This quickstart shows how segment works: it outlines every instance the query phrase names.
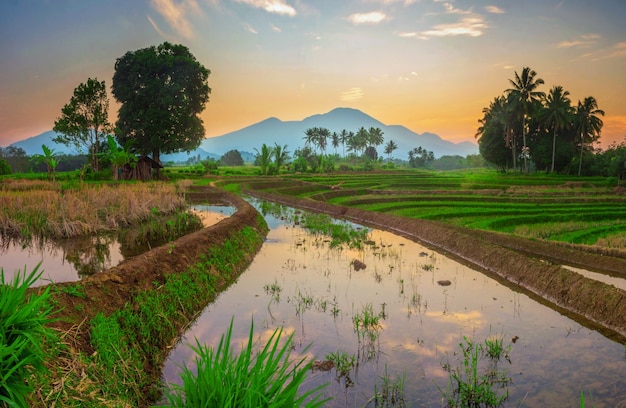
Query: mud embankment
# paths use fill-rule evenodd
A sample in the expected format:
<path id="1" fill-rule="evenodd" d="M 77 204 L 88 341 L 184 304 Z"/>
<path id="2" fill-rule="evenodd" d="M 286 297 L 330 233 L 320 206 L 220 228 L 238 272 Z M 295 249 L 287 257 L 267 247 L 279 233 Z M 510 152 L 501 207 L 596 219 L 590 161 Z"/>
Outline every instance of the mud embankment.
<path id="1" fill-rule="evenodd" d="M 503 280 L 511 286 L 522 290 L 538 300 L 592 328 L 600 330 L 607 336 L 622 342 L 626 341 L 626 291 L 586 277 L 546 260 L 568 260 L 574 264 L 594 270 L 604 267 L 621 275 L 626 268 L 624 258 L 583 251 L 578 251 L 571 247 L 535 241 L 527 241 L 506 235 L 466 229 L 432 221 L 408 218 L 334 205 L 308 199 L 300 199 L 290 196 L 254 191 L 246 191 L 250 195 L 302 209 L 326 213 L 334 217 L 345 219 L 396 233 L 434 248 Z"/>

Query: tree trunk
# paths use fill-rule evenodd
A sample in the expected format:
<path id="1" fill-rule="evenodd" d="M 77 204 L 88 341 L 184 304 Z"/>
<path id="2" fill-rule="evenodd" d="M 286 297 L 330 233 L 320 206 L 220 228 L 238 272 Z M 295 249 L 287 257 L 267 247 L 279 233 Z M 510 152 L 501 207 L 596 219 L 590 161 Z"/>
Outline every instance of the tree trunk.
<path id="1" fill-rule="evenodd" d="M 553 136 L 553 143 L 552 158 L 551 173 L 554 173 L 555 163 L 555 157 L 556 139 L 556 128 L 555 128 Z"/>
<path id="2" fill-rule="evenodd" d="M 522 130 L 523 140 L 523 148 L 524 168 L 524 172 L 528 175 L 529 171 L 527 159 L 527 155 L 526 134 L 526 129 L 525 114 L 523 117 L 523 126 Z"/>
<path id="3" fill-rule="evenodd" d="M 581 134 L 581 146 L 579 162 L 578 175 L 579 176 L 581 176 L 582 162 L 584 146 L 583 138 Z"/>
<path id="4" fill-rule="evenodd" d="M 153 153 L 153 160 L 160 165 L 161 164 L 160 157 L 160 151 L 158 150 L 154 150 Z M 159 166 L 158 168 L 157 166 L 156 173 L 156 179 L 161 179 L 160 170 Z"/>

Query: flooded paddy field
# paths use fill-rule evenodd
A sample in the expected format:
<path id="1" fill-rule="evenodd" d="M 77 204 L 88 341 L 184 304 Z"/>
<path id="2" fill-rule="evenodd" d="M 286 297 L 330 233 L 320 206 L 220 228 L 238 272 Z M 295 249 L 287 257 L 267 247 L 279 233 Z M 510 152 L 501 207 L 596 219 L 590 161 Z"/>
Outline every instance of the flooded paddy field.
<path id="1" fill-rule="evenodd" d="M 446 396 L 453 397 L 452 374 L 462 372 L 464 361 L 463 346 L 500 339 L 506 352 L 495 362 L 500 378 L 492 387 L 499 396 L 508 396 L 504 406 L 579 406 L 581 391 L 588 407 L 626 407 L 626 350 L 624 346 L 471 268 L 419 244 L 387 232 L 371 230 L 356 245 L 338 244 L 325 235 L 303 229 L 304 216 L 292 209 L 256 202 L 271 229 L 261 250 L 247 271 L 200 316 L 171 354 L 163 372 L 164 381 L 179 383 L 180 365 L 193 366 L 195 355 L 188 345 L 196 342 L 215 346 L 234 318 L 233 341 L 234 351 L 242 348 L 249 335 L 250 325 L 254 320 L 255 338 L 263 343 L 279 326 L 294 334 L 294 356 L 305 356 L 317 362 L 306 383 L 307 390 L 328 382 L 324 393 L 334 399 L 325 406 L 334 407 L 395 406 L 447 406 Z M 343 356 L 349 368 L 342 372 L 326 363 L 334 356 Z M 360 323 L 366 314 L 376 322 L 366 330 Z M 396 398 L 383 406 L 379 398 L 385 391 Z M 490 362 L 482 361 L 478 368 L 481 373 L 495 368 Z M 349 223 L 348 228 L 364 232 L 363 227 Z"/>
<path id="2" fill-rule="evenodd" d="M 140 229 L 135 229 L 118 234 L 76 238 L 60 240 L 32 240 L 26 243 L 15 240 L 0 240 L 0 266 L 4 271 L 5 281 L 10 281 L 20 270 L 30 272 L 41 262 L 40 270 L 44 271 L 40 279 L 36 282 L 36 286 L 45 285 L 52 282 L 68 282 L 75 281 L 116 266 L 124 260 L 143 253 L 153 247 L 168 243 L 168 238 L 152 239 L 141 233 Z M 236 210 L 231 206 L 226 206 L 202 204 L 195 204 L 189 206 L 189 212 L 200 219 L 203 227 L 208 227 L 231 215 Z"/>

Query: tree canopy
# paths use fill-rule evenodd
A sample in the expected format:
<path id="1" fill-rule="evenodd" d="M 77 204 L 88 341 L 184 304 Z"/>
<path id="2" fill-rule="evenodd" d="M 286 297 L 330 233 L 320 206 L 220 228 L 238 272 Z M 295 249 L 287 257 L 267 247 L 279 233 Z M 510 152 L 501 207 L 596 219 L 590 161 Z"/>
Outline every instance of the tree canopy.
<path id="1" fill-rule="evenodd" d="M 483 117 L 479 121 L 480 125 L 476 134 L 478 139 L 480 153 L 487 161 L 503 170 L 512 167 L 516 172 L 519 159 L 524 160 L 524 171 L 528 172 L 531 163 L 536 170 L 544 170 L 548 172 L 570 172 L 577 164 L 579 176 L 582 172 L 582 165 L 585 152 L 590 156 L 593 149 L 593 144 L 598 141 L 603 123 L 599 116 L 605 115 L 593 97 L 586 97 L 574 107 L 569 97 L 569 92 L 559 85 L 552 87 L 547 95 L 537 90 L 538 86 L 544 83 L 540 78 L 536 78 L 537 73 L 526 66 L 521 74 L 515 73 L 515 80 L 509 80 L 512 87 L 496 98 L 483 111 Z"/>
<path id="2" fill-rule="evenodd" d="M 91 163 L 94 170 L 98 172 L 98 154 L 100 137 L 111 129 L 108 119 L 108 112 L 109 102 L 106 89 L 105 81 L 99 81 L 95 78 L 89 78 L 86 83 L 79 84 L 75 89 L 69 103 L 63 107 L 61 116 L 55 121 L 53 130 L 61 135 L 54 138 L 54 142 L 68 145 L 73 145 L 79 150 L 86 148 L 91 157 Z"/>
<path id="3" fill-rule="evenodd" d="M 160 163 L 160 154 L 194 150 L 199 146 L 205 134 L 203 122 L 199 116 L 208 101 L 211 90 L 208 85 L 209 70 L 199 63 L 186 46 L 165 42 L 157 47 L 153 46 L 135 51 L 130 51 L 116 61 L 112 89 L 114 97 L 121 105 L 118 116 L 116 137 L 122 146 L 132 140 L 131 150 L 142 154 L 152 154 L 154 160 Z"/>

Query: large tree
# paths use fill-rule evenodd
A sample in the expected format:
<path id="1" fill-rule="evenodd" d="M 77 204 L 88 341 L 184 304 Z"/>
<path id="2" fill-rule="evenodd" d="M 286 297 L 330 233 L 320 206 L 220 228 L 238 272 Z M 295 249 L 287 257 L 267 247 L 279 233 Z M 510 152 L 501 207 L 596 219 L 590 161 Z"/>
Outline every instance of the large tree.
<path id="1" fill-rule="evenodd" d="M 521 115 L 523 145 L 522 150 L 524 161 L 524 170 L 528 173 L 529 169 L 528 165 L 529 151 L 526 138 L 526 130 L 527 116 L 533 103 L 545 97 L 545 94 L 536 90 L 539 85 L 544 84 L 543 78 L 536 78 L 537 74 L 535 71 L 527 67 L 524 67 L 520 76 L 516 71 L 514 80 L 509 80 L 512 87 L 506 91 L 511 98 L 510 101 L 514 101 L 518 103 L 520 117 Z"/>
<path id="2" fill-rule="evenodd" d="M 86 148 L 91 157 L 91 163 L 94 170 L 98 172 L 98 154 L 100 137 L 111 129 L 108 119 L 108 111 L 109 103 L 107 95 L 105 81 L 99 81 L 95 78 L 89 78 L 86 83 L 79 84 L 75 89 L 69 103 L 63 107 L 61 116 L 55 121 L 53 130 L 61 135 L 54 138 L 54 142 L 68 145 L 73 145 L 79 150 Z"/>
<path id="3" fill-rule="evenodd" d="M 135 51 L 130 51 L 116 61 L 112 89 L 114 97 L 121 103 L 117 124 L 118 131 L 117 138 L 122 146 L 132 140 L 132 150 L 141 154 L 152 154 L 154 160 L 160 163 L 160 154 L 194 150 L 199 146 L 205 134 L 203 122 L 198 115 L 203 111 L 208 100 L 211 90 L 208 85 L 209 70 L 199 63 L 186 46 L 165 42 L 157 47 L 153 46 Z"/>
<path id="4" fill-rule="evenodd" d="M 595 98 L 591 96 L 585 98 L 581 103 L 579 100 L 576 110 L 574 120 L 574 125 L 577 133 L 580 139 L 580 156 L 579 161 L 578 176 L 581 175 L 582 168 L 583 152 L 587 145 L 591 145 L 598 140 L 603 124 L 603 122 L 600 116 L 604 116 L 604 111 L 598 108 L 598 104 Z"/>
<path id="5" fill-rule="evenodd" d="M 552 150 L 551 173 L 554 173 L 555 169 L 556 145 L 557 134 L 568 126 L 571 122 L 572 109 L 568 91 L 564 90 L 562 86 L 554 86 L 548 94 L 542 114 L 543 118 L 553 133 Z"/>

